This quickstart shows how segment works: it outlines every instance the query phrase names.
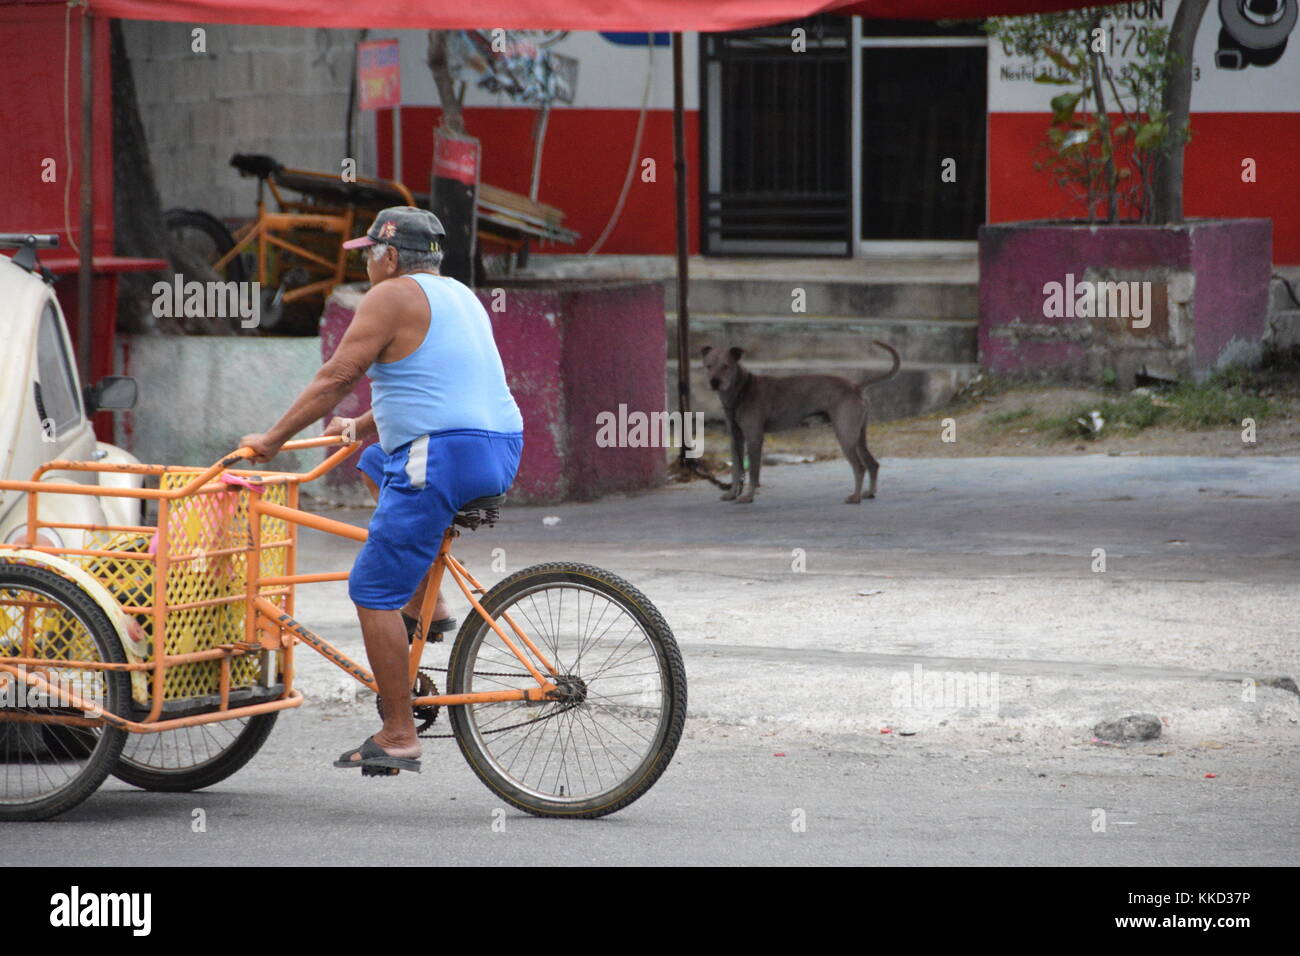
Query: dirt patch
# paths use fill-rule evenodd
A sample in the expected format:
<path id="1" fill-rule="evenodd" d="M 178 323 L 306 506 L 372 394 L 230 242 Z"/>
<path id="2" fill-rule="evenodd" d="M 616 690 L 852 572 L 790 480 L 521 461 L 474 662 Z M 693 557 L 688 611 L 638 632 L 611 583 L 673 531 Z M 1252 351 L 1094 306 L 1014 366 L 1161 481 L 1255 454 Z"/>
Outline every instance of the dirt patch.
<path id="1" fill-rule="evenodd" d="M 1300 373 L 1287 369 L 1254 374 L 1248 382 L 1235 381 L 1213 400 L 1220 401 L 1234 424 L 1200 426 L 1187 423 L 1203 412 L 1206 394 L 1186 388 L 1177 392 L 1153 387 L 1135 393 L 1104 389 L 1012 385 L 982 379 L 946 407 L 927 415 L 870 424 L 868 443 L 875 457 L 968 457 L 1078 454 L 1231 456 L 1248 455 L 1300 455 Z M 818 425 L 767 436 L 763 456 L 773 464 L 809 460 L 833 460 L 842 457 L 830 426 Z M 706 447 L 714 464 L 729 458 L 730 444 L 724 429 L 717 427 L 706 431 Z M 1244 440 L 1238 413 L 1257 414 L 1254 443 Z M 1104 422 L 1097 431 L 1091 412 L 1096 410 Z"/>

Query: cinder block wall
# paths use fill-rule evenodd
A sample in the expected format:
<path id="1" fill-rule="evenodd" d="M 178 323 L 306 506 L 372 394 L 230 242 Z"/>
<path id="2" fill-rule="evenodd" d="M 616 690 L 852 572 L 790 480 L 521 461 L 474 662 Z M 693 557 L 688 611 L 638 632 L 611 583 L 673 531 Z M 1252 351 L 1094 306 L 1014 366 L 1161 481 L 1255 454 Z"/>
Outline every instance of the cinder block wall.
<path id="1" fill-rule="evenodd" d="M 313 377 L 321 364 L 319 339 L 313 337 L 285 338 L 228 336 L 124 336 L 118 340 L 116 372 L 136 377 L 141 389 L 135 410 L 115 414 L 115 441 L 147 463 L 207 466 L 235 448 L 242 435 L 264 431 L 276 421 Z M 276 457 L 273 469 L 307 471 L 320 461 L 320 452 L 292 452 Z M 320 428 L 312 425 L 298 438 L 319 435 Z"/>
<path id="2" fill-rule="evenodd" d="M 347 106 L 355 46 L 361 31 L 127 21 L 122 25 L 163 208 L 197 207 L 224 219 L 250 218 L 255 211 L 256 180 L 242 177 L 228 163 L 234 152 L 268 153 L 289 167 L 338 172 L 345 151 Z M 354 146 L 361 172 L 373 168 L 372 158 L 364 154 L 359 120 Z M 206 32 L 206 53 L 192 53 L 192 31 L 200 25 Z"/>

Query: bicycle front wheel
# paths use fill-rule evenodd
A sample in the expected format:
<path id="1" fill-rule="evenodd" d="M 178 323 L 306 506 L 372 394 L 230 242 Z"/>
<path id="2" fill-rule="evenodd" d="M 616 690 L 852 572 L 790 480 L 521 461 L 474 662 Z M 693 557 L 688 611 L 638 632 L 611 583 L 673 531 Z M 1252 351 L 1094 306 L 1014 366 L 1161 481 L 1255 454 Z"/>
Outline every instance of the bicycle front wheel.
<path id="1" fill-rule="evenodd" d="M 539 816 L 594 818 L 617 811 L 641 797 L 663 774 L 680 740 L 686 713 L 686 680 L 681 655 L 670 629 L 652 602 L 621 578 L 595 567 L 567 562 L 543 564 L 520 571 L 494 586 L 482 600 L 483 607 L 509 639 L 541 673 L 561 687 L 560 699 L 541 702 L 512 701 L 451 706 L 450 718 L 459 746 L 474 772 L 494 792 L 515 807 Z M 450 694 L 536 688 L 537 681 L 491 626 L 478 614 L 470 614 L 462 626 L 452 650 L 449 668 Z M 550 672 L 515 634 L 510 620 L 522 630 L 554 670 Z"/>

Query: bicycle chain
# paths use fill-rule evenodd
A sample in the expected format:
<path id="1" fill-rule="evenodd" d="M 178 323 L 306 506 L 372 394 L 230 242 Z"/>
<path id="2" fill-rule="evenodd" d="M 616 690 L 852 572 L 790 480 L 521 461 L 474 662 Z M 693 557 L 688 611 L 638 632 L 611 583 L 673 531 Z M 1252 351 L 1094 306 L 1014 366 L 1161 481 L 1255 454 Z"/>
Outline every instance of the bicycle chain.
<path id="1" fill-rule="evenodd" d="M 504 727 L 482 731 L 484 735 L 499 733 L 525 726 L 555 717 L 577 707 L 578 703 L 571 703 L 544 715 Z M 517 677 L 521 675 L 517 672 L 480 672 L 474 671 L 473 676 L 494 677 Z M 419 734 L 419 739 L 454 739 L 456 734 Z M 448 668 L 427 666 L 418 668 L 420 671 L 448 673 Z"/>

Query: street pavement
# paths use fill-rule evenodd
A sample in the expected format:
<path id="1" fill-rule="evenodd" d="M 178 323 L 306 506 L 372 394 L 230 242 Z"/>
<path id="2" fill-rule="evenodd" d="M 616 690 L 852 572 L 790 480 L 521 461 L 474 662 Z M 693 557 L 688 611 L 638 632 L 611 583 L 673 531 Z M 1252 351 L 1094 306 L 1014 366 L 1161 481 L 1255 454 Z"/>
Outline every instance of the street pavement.
<path id="1" fill-rule="evenodd" d="M 769 467 L 754 505 L 725 503 L 703 482 L 556 506 L 506 506 L 501 525 L 462 536 L 456 553 L 488 584 L 535 562 L 568 559 L 602 566 L 626 578 L 656 603 L 673 628 L 686 659 L 690 704 L 686 735 L 668 772 L 641 801 L 600 822 L 537 820 L 506 807 L 472 775 L 452 740 L 427 741 L 424 774 L 365 780 L 328 764 L 376 728 L 371 694 L 357 695 L 339 670 L 303 649 L 299 656 L 306 706 L 283 716 L 260 755 L 234 778 L 198 795 L 145 794 L 112 780 L 77 810 L 49 823 L 6 827 L 0 864 L 55 860 L 75 849 L 85 863 L 259 864 L 720 863 L 1295 865 L 1299 861 L 1300 699 L 1294 691 L 1300 613 L 1300 458 L 1152 458 L 1097 455 L 1065 458 L 901 459 L 883 462 L 878 499 L 846 505 L 850 469 L 842 462 Z M 298 617 L 352 655 L 364 654 L 344 584 L 301 587 Z M 1118 747 L 1092 739 L 1097 721 L 1130 713 L 1155 713 L 1163 725 L 1158 739 Z M 346 568 L 357 545 L 305 531 L 298 561 L 302 571 Z M 364 525 L 366 510 L 332 510 L 331 515 Z M 979 699 L 951 694 L 969 676 Z"/>

